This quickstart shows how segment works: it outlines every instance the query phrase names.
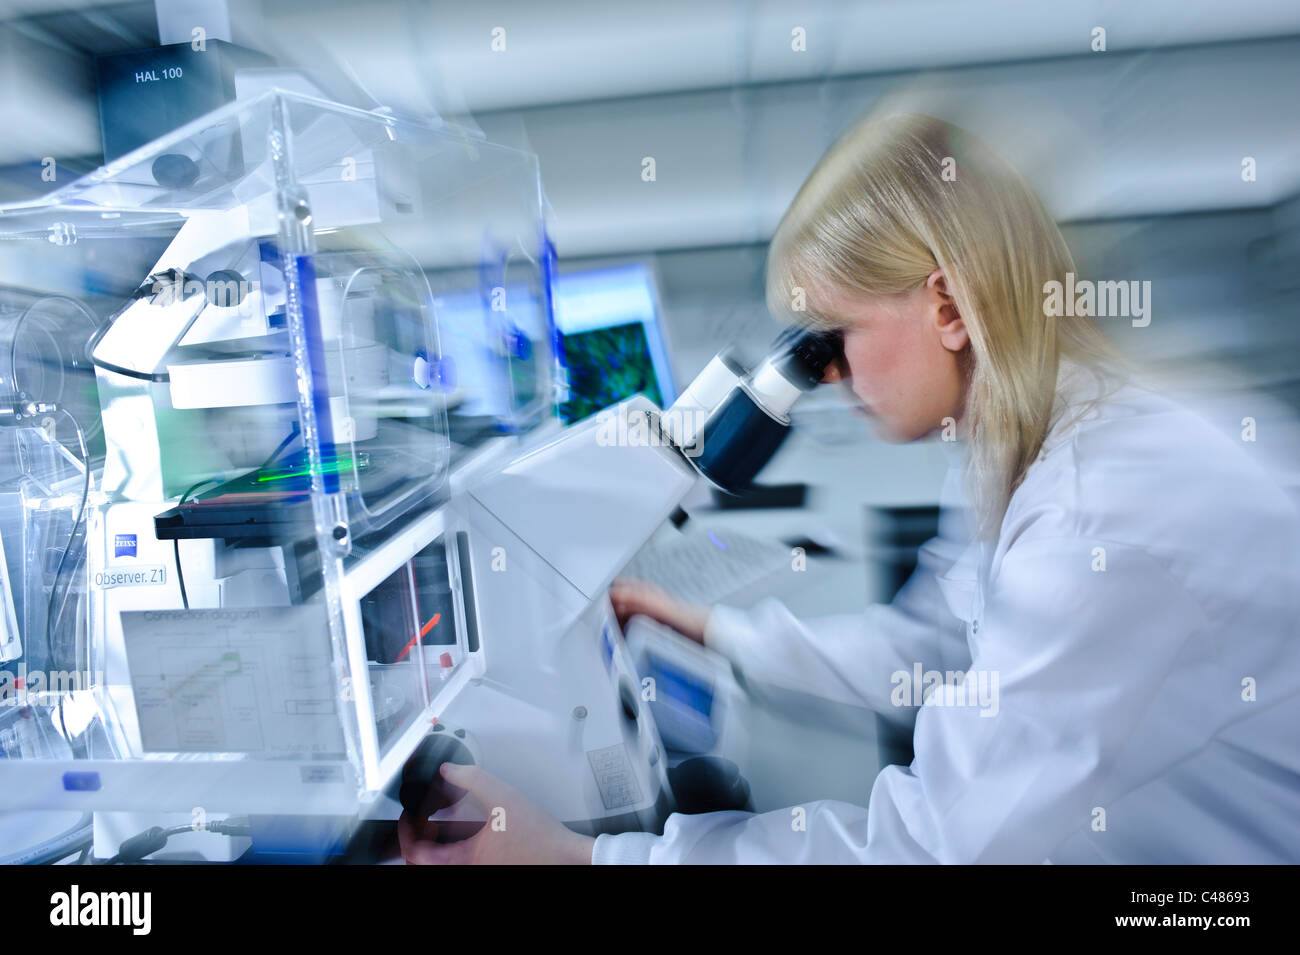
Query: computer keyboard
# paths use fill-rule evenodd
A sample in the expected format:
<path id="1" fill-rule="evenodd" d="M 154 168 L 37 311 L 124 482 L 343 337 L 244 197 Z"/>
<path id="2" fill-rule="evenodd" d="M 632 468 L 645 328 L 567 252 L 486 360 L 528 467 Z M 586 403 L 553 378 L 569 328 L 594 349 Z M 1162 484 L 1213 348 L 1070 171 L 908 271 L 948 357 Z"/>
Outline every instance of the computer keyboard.
<path id="1" fill-rule="evenodd" d="M 706 530 L 697 528 L 662 539 L 654 538 L 634 556 L 621 575 L 653 583 L 677 598 L 696 604 L 712 605 L 751 591 L 760 584 L 791 568 L 791 548 L 777 541 L 757 538 L 721 529 Z"/>

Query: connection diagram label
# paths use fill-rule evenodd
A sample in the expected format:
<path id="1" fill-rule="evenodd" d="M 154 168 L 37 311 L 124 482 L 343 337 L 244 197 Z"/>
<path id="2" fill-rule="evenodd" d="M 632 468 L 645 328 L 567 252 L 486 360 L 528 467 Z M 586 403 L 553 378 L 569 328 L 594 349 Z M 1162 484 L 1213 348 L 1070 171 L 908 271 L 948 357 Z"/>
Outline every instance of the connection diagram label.
<path id="1" fill-rule="evenodd" d="M 337 689 L 332 672 L 328 631 L 322 607 L 314 606 L 122 612 L 121 621 L 142 742 L 146 752 L 225 752 L 308 758 L 342 754 L 345 748 L 337 707 Z"/>

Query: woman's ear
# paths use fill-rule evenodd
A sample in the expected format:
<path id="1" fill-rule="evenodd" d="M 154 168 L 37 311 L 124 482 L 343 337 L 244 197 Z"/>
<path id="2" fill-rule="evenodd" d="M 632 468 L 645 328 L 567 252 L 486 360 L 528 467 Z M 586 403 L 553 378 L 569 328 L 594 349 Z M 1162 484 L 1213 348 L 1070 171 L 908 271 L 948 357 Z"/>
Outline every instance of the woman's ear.
<path id="1" fill-rule="evenodd" d="M 950 292 L 942 269 L 936 268 L 927 278 L 925 287 L 928 307 L 932 312 L 940 343 L 946 349 L 953 352 L 960 352 L 969 345 L 969 334 L 953 297 Z"/>

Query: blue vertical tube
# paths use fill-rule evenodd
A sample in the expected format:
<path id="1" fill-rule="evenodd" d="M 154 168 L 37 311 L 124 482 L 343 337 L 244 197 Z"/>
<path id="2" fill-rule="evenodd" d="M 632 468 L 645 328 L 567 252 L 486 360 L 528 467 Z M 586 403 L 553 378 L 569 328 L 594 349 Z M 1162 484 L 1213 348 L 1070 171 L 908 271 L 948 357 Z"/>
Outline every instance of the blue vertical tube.
<path id="1" fill-rule="evenodd" d="M 557 255 L 555 246 L 544 227 L 541 237 L 542 296 L 545 320 L 551 343 L 554 383 L 553 405 L 555 414 L 559 415 L 559 406 L 568 400 L 568 372 L 565 360 L 563 339 L 555 317 L 554 297 L 557 269 Z"/>
<path id="2" fill-rule="evenodd" d="M 328 372 L 316 288 L 316 275 L 311 255 L 296 255 L 295 262 L 299 283 L 303 320 L 312 385 L 312 404 L 316 420 L 322 461 L 324 489 L 326 493 L 336 493 L 339 488 L 338 459 L 334 441 L 329 396 Z"/>

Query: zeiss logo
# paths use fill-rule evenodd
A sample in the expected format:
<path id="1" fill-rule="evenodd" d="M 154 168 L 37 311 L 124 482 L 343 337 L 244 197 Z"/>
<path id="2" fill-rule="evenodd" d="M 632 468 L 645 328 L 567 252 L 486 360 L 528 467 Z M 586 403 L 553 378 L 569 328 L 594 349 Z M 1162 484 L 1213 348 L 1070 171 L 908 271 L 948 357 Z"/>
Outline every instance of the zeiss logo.
<path id="1" fill-rule="evenodd" d="M 133 534 L 119 534 L 114 536 L 114 557 L 128 556 L 133 557 L 137 556 L 137 535 Z"/>

